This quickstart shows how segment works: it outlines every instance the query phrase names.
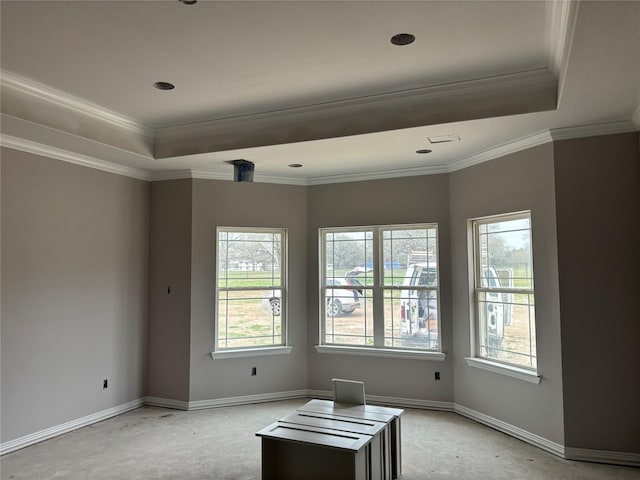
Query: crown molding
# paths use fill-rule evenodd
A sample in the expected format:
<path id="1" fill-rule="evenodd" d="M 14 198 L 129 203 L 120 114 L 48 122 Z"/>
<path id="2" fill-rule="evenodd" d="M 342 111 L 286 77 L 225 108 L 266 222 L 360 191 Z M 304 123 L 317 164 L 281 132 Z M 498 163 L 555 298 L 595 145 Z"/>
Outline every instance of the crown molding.
<path id="1" fill-rule="evenodd" d="M 300 185 L 307 185 L 307 180 L 303 178 L 289 177 L 281 176 L 263 175 L 256 173 L 254 175 L 254 183 L 268 183 L 277 184 Z M 197 179 L 210 179 L 231 181 L 233 176 L 232 171 L 219 172 L 217 171 L 192 169 L 191 172 L 192 178 Z"/>
<path id="2" fill-rule="evenodd" d="M 268 183 L 307 186 L 416 176 L 449 173 L 551 142 L 596 136 L 636 132 L 640 121 L 640 106 L 633 115 L 633 121 L 622 121 L 562 128 L 550 129 L 491 148 L 469 157 L 457 161 L 449 165 L 439 165 L 368 172 L 364 173 L 311 177 L 303 178 L 263 175 L 255 175 L 254 179 L 255 183 Z M 5 134 L 0 134 L 0 146 L 44 156 L 87 167 L 150 182 L 181 179 L 202 179 L 231 181 L 232 176 L 230 172 L 196 169 L 190 169 L 167 171 L 147 171 L 121 165 Z"/>
<path id="3" fill-rule="evenodd" d="M 72 111 L 77 114 L 85 115 L 148 138 L 154 138 L 156 132 L 154 128 L 90 102 L 37 82 L 5 70 L 0 70 L 0 78 L 3 89 L 13 90 L 20 95 L 38 99 Z"/>
<path id="4" fill-rule="evenodd" d="M 533 135 L 527 136 L 486 150 L 467 158 L 462 159 L 449 165 L 448 171 L 452 172 L 495 159 L 514 153 L 541 145 L 551 142 L 552 138 L 548 130 Z"/>
<path id="5" fill-rule="evenodd" d="M 192 169 L 181 170 L 162 172 L 154 172 L 149 174 L 148 179 L 150 182 L 159 181 L 185 179 L 202 179 L 211 180 L 232 181 L 232 172 L 227 171 L 223 172 L 210 170 Z M 305 178 L 285 177 L 254 174 L 254 183 L 271 183 L 276 184 L 299 185 L 304 186 L 308 184 Z"/>
<path id="6" fill-rule="evenodd" d="M 148 179 L 150 182 L 170 180 L 191 179 L 192 177 L 191 170 L 186 169 L 184 170 L 162 171 L 150 173 Z"/>
<path id="7" fill-rule="evenodd" d="M 630 119 L 625 121 L 611 122 L 560 128 L 556 128 L 549 130 L 551 137 L 554 141 L 566 140 L 596 136 L 618 134 L 634 132 L 637 129 Z"/>
<path id="8" fill-rule="evenodd" d="M 636 131 L 637 128 L 632 121 L 620 121 L 561 128 L 553 128 L 491 148 L 467 158 L 457 161 L 449 165 L 448 172 L 460 170 L 477 164 L 482 163 L 537 146 L 556 141 L 589 137 L 595 136 L 628 133 Z M 634 117 L 637 115 L 640 117 L 640 106 Z"/>
<path id="9" fill-rule="evenodd" d="M 533 70 L 431 86 L 384 93 L 291 108 L 250 114 L 226 117 L 204 121 L 165 127 L 156 129 L 157 135 L 162 141 L 167 142 L 187 136 L 195 136 L 205 134 L 212 129 L 232 126 L 239 124 L 245 125 L 250 122 L 261 122 L 278 120 L 290 117 L 299 121 L 333 112 L 343 112 L 363 107 L 407 104 L 478 93 L 506 91 L 515 88 L 531 89 L 555 85 L 555 79 L 549 69 L 542 68 Z"/>
<path id="10" fill-rule="evenodd" d="M 408 168 L 389 170 L 382 170 L 363 173 L 312 177 L 308 177 L 306 185 L 314 185 L 351 182 L 394 178 L 447 173 L 448 169 L 442 165 L 429 166 Z"/>
<path id="11" fill-rule="evenodd" d="M 116 164 L 91 157 L 35 142 L 5 134 L 0 133 L 0 146 L 55 159 L 107 172 L 125 176 L 141 180 L 149 180 L 150 176 L 148 172 L 134 168 Z"/>
<path id="12" fill-rule="evenodd" d="M 558 80 L 558 104 L 562 96 L 563 88 L 566 75 L 567 67 L 572 45 L 580 0 L 554 0 L 551 6 L 551 12 L 549 38 L 549 64 L 554 74 Z"/>

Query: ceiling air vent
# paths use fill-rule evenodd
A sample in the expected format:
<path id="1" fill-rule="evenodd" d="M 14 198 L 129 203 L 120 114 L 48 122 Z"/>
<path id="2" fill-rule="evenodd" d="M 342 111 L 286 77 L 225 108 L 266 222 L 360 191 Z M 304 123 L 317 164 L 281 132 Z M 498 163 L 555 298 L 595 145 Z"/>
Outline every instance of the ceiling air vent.
<path id="1" fill-rule="evenodd" d="M 446 143 L 459 141 L 461 137 L 457 134 L 446 134 L 448 135 L 444 135 L 432 136 L 428 137 L 429 142 L 432 144 Z"/>

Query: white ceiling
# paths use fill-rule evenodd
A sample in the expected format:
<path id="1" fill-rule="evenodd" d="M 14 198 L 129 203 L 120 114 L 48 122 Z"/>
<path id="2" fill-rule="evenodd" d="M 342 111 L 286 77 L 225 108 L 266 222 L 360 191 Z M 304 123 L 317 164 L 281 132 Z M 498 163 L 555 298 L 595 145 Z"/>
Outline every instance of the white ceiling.
<path id="1" fill-rule="evenodd" d="M 478 1 L 299 1 L 203 1 L 190 6 L 174 1 L 1 1 L 2 144 L 35 151 L 44 146 L 59 157 L 104 167 L 110 165 L 132 175 L 165 178 L 191 170 L 192 175 L 231 179 L 232 167 L 223 161 L 244 158 L 256 163 L 256 180 L 306 184 L 450 171 L 489 157 L 513 144 L 530 144 L 545 131 L 587 126 L 590 132 L 628 131 L 640 128 L 640 2 Z M 406 32 L 416 35 L 416 42 L 405 47 L 390 44 L 391 35 Z M 431 145 L 428 136 L 458 133 L 460 142 Z M 151 85 L 159 80 L 175 84 L 175 90 L 161 92 Z M 416 154 L 422 148 L 432 149 L 429 155 Z M 303 163 L 303 168 L 289 168 L 290 163 Z"/>

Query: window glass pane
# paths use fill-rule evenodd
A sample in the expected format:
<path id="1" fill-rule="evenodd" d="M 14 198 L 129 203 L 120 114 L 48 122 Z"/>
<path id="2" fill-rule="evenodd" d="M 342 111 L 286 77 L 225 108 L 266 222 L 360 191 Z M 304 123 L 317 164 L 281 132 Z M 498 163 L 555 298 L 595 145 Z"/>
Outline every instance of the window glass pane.
<path id="1" fill-rule="evenodd" d="M 533 294 L 479 292 L 478 310 L 480 342 L 480 355 L 487 358 L 505 362 L 529 368 L 537 368 L 535 329 L 535 317 L 534 298 Z"/>
<path id="2" fill-rule="evenodd" d="M 384 231 L 382 244 L 384 267 L 384 275 L 383 282 L 385 286 L 401 285 L 410 283 L 409 274 L 409 267 L 416 264 L 437 270 L 437 230 L 434 226 L 427 228 L 421 228 L 393 229 Z"/>
<path id="3" fill-rule="evenodd" d="M 530 223 L 528 218 L 515 220 L 499 221 L 488 224 L 484 234 L 480 233 L 478 241 L 482 287 L 487 288 L 514 288 L 533 289 L 533 277 L 531 257 L 531 236 L 529 227 Z"/>
<path id="4" fill-rule="evenodd" d="M 385 347 L 414 348 L 439 350 L 438 321 L 438 302 L 436 290 L 397 290 L 385 289 L 384 300 Z"/>
<path id="5" fill-rule="evenodd" d="M 244 347 L 262 345 L 275 345 L 282 344 L 280 299 L 281 292 L 277 290 L 254 290 L 244 291 L 220 291 L 218 298 L 218 337 L 217 348 L 224 348 Z"/>
<path id="6" fill-rule="evenodd" d="M 498 217 L 493 220 L 478 220 L 475 225 L 476 267 L 476 288 L 489 290 L 476 291 L 477 299 L 476 314 L 478 338 L 478 356 L 532 369 L 537 368 L 535 327 L 535 309 L 534 305 L 530 218 L 529 213 L 516 216 Z M 528 290 L 518 294 L 518 289 Z"/>
<path id="7" fill-rule="evenodd" d="M 226 288 L 261 287 L 282 286 L 282 233 L 263 233 L 227 231 L 227 232 L 220 232 L 218 244 L 218 286 Z"/>
<path id="8" fill-rule="evenodd" d="M 333 344 L 372 346 L 374 341 L 373 314 L 373 303 L 370 289 L 358 289 L 351 287 L 343 288 L 327 288 L 325 295 L 326 306 L 325 311 L 325 342 Z"/>
<path id="9" fill-rule="evenodd" d="M 217 262 L 217 276 L 216 349 L 225 349 L 280 345 L 284 344 L 285 291 L 284 287 L 285 279 L 285 231 L 260 229 L 252 231 L 222 227 L 218 229 Z"/>
<path id="10" fill-rule="evenodd" d="M 394 348 L 407 348 L 439 350 L 438 317 L 437 224 L 369 227 L 349 229 L 337 229 L 322 231 L 321 292 L 324 299 L 323 335 L 322 342 L 326 344 L 353 345 Z M 402 317 L 401 307 L 404 299 L 404 309 L 413 306 L 416 313 L 412 318 Z"/>
<path id="11" fill-rule="evenodd" d="M 344 231 L 346 232 L 329 233 L 325 235 L 325 253 L 326 285 L 330 285 L 329 280 L 357 286 L 364 285 L 373 285 L 373 236 L 371 231 Z"/>

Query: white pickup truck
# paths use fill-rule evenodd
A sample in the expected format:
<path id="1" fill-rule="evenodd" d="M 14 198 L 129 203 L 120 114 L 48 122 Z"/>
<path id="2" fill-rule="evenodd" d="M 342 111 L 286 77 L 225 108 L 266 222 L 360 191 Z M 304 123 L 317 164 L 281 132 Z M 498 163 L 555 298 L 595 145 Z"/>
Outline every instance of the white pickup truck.
<path id="1" fill-rule="evenodd" d="M 437 272 L 437 265 L 433 262 L 421 262 L 408 265 L 402 286 L 409 286 L 432 287 L 428 289 L 405 290 L 400 303 L 401 335 L 406 338 L 426 338 L 429 348 L 438 348 L 438 310 L 437 287 L 438 283 Z"/>
<path id="2" fill-rule="evenodd" d="M 409 265 L 405 274 L 403 285 L 409 286 L 432 287 L 406 291 L 401 300 L 400 312 L 401 322 L 401 333 L 404 338 L 413 339 L 426 341 L 428 348 L 438 348 L 438 301 L 437 297 L 438 275 L 437 267 L 435 261 L 422 261 L 427 259 L 426 252 L 413 252 L 409 256 Z M 485 322 L 480 322 L 485 328 L 484 342 L 489 356 L 497 357 L 497 349 L 501 348 L 505 333 L 505 327 L 512 324 L 512 312 L 513 294 L 500 291 L 495 291 L 491 289 L 513 288 L 513 274 L 511 270 L 498 270 L 492 265 L 483 270 L 481 278 L 484 295 L 484 310 L 478 313 L 486 318 Z M 416 257 L 421 260 L 411 263 Z"/>
<path id="3" fill-rule="evenodd" d="M 484 310 L 477 313 L 481 316 L 480 325 L 485 327 L 484 335 L 485 345 L 487 349 L 487 355 L 493 357 L 497 357 L 497 350 L 501 348 L 505 333 L 505 326 L 510 326 L 513 320 L 512 313 L 513 294 L 491 289 L 509 288 L 513 288 L 513 274 L 511 270 L 497 270 L 493 265 L 482 269 L 481 281 L 481 285 L 484 290 Z M 481 322 L 484 315 L 485 321 Z M 480 336 L 482 341 L 483 335 Z"/>

